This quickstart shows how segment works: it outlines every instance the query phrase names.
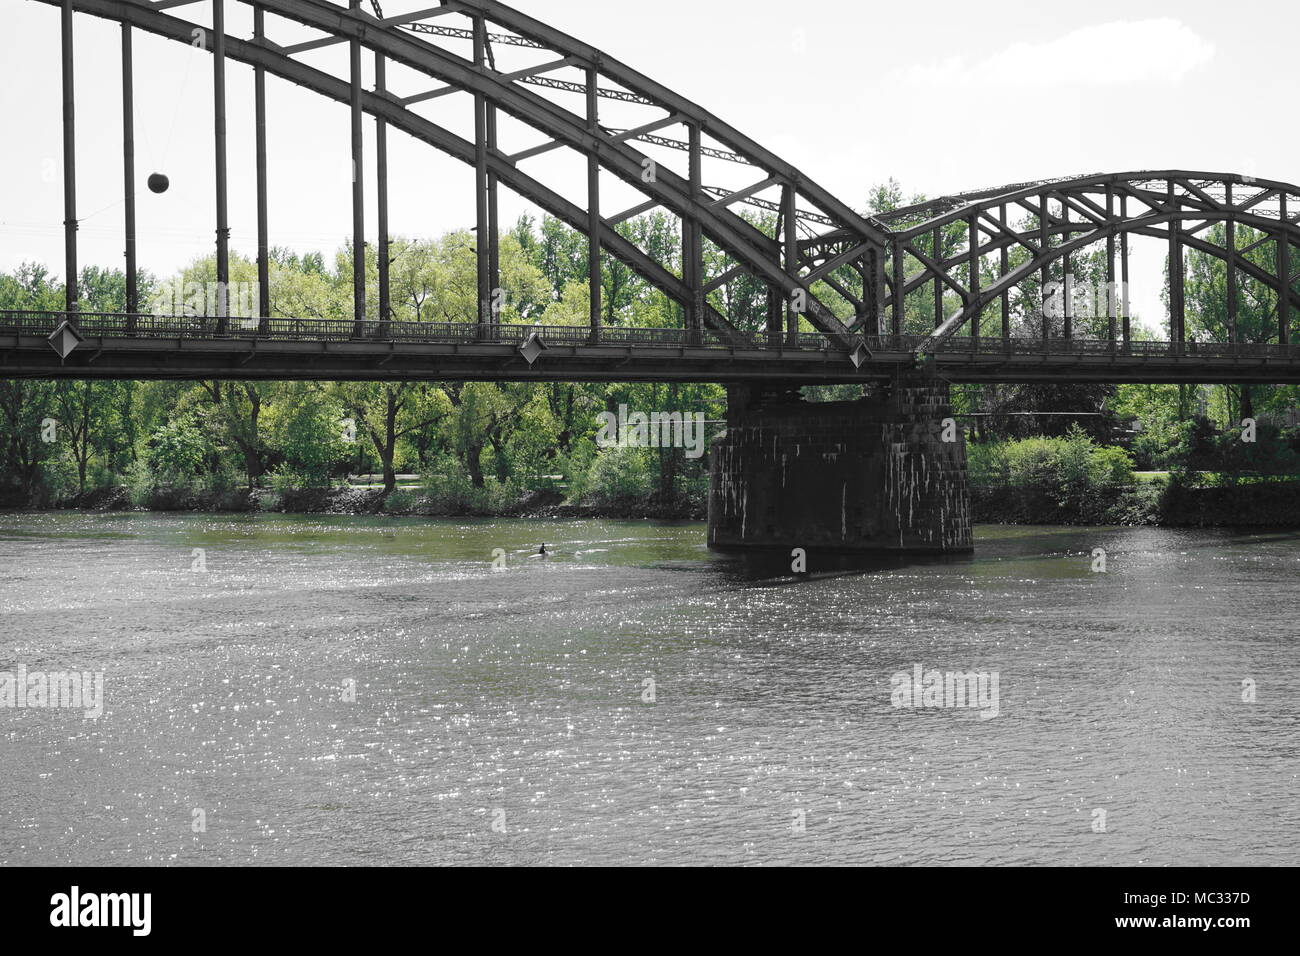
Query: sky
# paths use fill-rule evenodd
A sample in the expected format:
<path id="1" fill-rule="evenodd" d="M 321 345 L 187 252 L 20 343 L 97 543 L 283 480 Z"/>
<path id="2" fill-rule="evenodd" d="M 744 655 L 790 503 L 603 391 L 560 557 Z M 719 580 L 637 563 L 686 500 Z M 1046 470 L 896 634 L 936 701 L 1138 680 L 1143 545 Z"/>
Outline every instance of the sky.
<path id="1" fill-rule="evenodd" d="M 658 0 L 654 3 L 589 0 L 514 0 L 513 6 L 604 51 L 704 107 L 788 161 L 855 208 L 863 207 L 871 186 L 894 177 L 908 194 L 934 195 L 1071 174 L 1169 168 L 1241 173 L 1290 182 L 1300 182 L 1300 125 L 1294 122 L 1294 59 L 1300 4 L 1236 0 L 1228 13 L 1220 0 L 1096 0 L 1090 3 L 952 2 L 877 3 L 860 0 Z M 164 277 L 214 249 L 211 59 L 173 41 L 135 34 L 138 203 L 141 265 Z M 37 260 L 60 274 L 63 258 L 58 9 L 37 0 L 0 0 L 0 102 L 8 143 L 0 152 L 0 270 Z M 351 228 L 348 110 L 272 77 L 269 81 L 271 244 L 330 255 L 347 241 Z M 82 14 L 76 25 L 77 156 L 81 262 L 106 266 L 122 265 L 120 27 Z M 474 223 L 470 168 L 399 134 L 390 135 L 392 233 L 427 238 Z M 251 69 L 231 63 L 228 79 L 232 245 L 247 255 L 256 251 Z M 1132 300 L 1147 325 L 1159 323 L 1159 251 L 1136 244 Z M 467 108 L 463 94 L 432 102 L 426 115 L 439 119 Z M 244 4 L 230 1 L 228 23 L 236 36 L 252 33 Z M 174 185 L 160 197 L 143 190 L 143 179 L 154 170 L 168 175 Z M 283 43 L 311 35 L 272 18 L 271 36 Z M 501 203 L 505 223 L 530 207 L 508 194 Z M 199 22 L 210 18 L 210 1 L 174 11 Z M 387 0 L 385 14 L 432 5 L 425 0 Z M 314 65 L 337 64 L 337 48 L 304 55 Z M 374 184 L 370 171 L 367 233 L 374 234 Z M 373 123 L 366 122 L 367 150 L 373 156 Z"/>

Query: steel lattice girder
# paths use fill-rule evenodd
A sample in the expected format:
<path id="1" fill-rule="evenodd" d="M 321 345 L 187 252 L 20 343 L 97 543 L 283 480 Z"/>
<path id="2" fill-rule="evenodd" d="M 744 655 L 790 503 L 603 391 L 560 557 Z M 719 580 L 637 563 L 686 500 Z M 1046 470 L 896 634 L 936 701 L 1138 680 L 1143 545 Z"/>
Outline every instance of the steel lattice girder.
<path id="1" fill-rule="evenodd" d="M 601 74 L 673 114 L 687 117 L 725 147 L 752 164 L 795 185 L 798 194 L 847 229 L 882 246 L 887 229 L 862 216 L 795 168 L 701 107 L 596 49 L 494 0 L 451 0 L 450 5 L 469 12 L 480 11 L 490 19 L 553 50 L 597 66 Z"/>
<path id="2" fill-rule="evenodd" d="M 914 219 L 936 209 L 943 214 L 890 232 L 890 260 L 911 259 L 923 268 L 904 274 L 903 295 L 936 281 L 959 296 L 964 308 L 952 316 L 944 316 L 926 350 L 931 352 L 967 324 L 974 313 L 985 308 L 1029 276 L 1090 245 L 1127 234 L 1170 240 L 1228 261 L 1231 268 L 1270 287 L 1276 294 L 1285 286 L 1291 307 L 1300 308 L 1300 292 L 1279 277 L 1242 257 L 1254 248 L 1286 234 L 1289 245 L 1300 246 L 1300 186 L 1227 174 L 1184 171 L 1145 171 L 1018 184 L 1001 190 L 985 190 L 965 195 L 974 201 L 959 205 L 957 196 L 920 204 L 882 216 L 888 220 Z M 950 227 L 963 224 L 978 235 L 976 250 L 980 258 L 1021 246 L 1032 259 L 973 296 L 964 279 L 971 259 L 969 244 L 959 244 L 947 255 L 917 244 Z M 800 243 L 800 262 L 808 271 L 805 281 L 830 280 L 830 273 L 854 261 L 860 250 L 857 238 L 841 229 Z M 1216 222 L 1247 226 L 1266 234 L 1264 238 L 1233 252 L 1198 236 Z M 1046 247 L 1040 225 L 1021 228 L 1001 219 L 1001 210 L 1011 208 L 1036 221 L 1042 214 L 1043 196 L 1066 207 L 1059 215 L 1047 210 Z M 1132 199 L 1146 209 L 1128 216 L 1117 210 L 1114 200 Z M 896 274 L 884 280 L 891 292 L 881 298 L 881 310 L 894 307 Z M 1278 207 L 1273 216 L 1255 209 L 1270 201 Z M 1108 190 L 1113 202 L 1109 211 L 1103 203 Z M 1069 242 L 1051 243 L 1068 235 Z"/>
<path id="3" fill-rule="evenodd" d="M 341 103 L 349 102 L 349 82 L 310 67 L 265 46 L 227 36 L 225 53 L 228 58 L 260 68 Z M 365 111 L 468 164 L 474 164 L 475 145 L 405 109 L 393 98 L 362 91 Z M 157 13 L 149 3 L 125 3 L 120 0 L 74 0 L 74 6 L 80 11 L 117 21 L 190 45 L 196 23 Z M 586 231 L 587 212 L 513 167 L 499 155 L 489 154 L 490 169 L 504 182 L 574 228 Z M 690 294 L 684 283 L 604 223 L 600 238 L 602 245 L 647 281 L 679 303 L 689 302 Z M 735 331 L 717 312 L 712 313 L 710 324 L 721 331 Z M 40 0 L 57 6 L 61 0 Z"/>
<path id="4" fill-rule="evenodd" d="M 694 194 L 687 179 L 661 169 L 651 183 L 643 181 L 645 155 L 617 136 L 591 129 L 585 116 L 572 112 L 509 79 L 396 28 L 384 27 L 367 14 L 343 10 L 324 0 L 260 0 L 265 9 L 308 26 L 341 36 L 359 38 L 368 48 L 459 89 L 483 95 L 491 104 L 551 138 L 588 156 L 594 155 L 604 169 L 645 193 L 682 218 L 697 222 L 717 245 L 788 296 L 808 291 L 805 285 L 786 272 L 765 234 L 710 198 Z M 633 91 L 669 110 L 690 117 L 716 136 L 721 123 L 695 105 L 609 59 L 604 54 L 499 3 L 450 1 L 443 6 L 472 15 L 483 15 L 493 22 L 539 42 L 557 54 L 574 59 L 574 64 L 634 87 Z M 849 340 L 847 330 L 826 306 L 808 293 L 808 318 L 818 330 Z M 848 208 L 835 201 L 847 228 L 855 228 L 881 242 L 884 238 Z M 783 165 L 771 175 L 801 188 L 802 178 L 794 168 Z M 779 165 L 775 157 L 765 154 L 765 168 Z"/>
<path id="5" fill-rule="evenodd" d="M 560 143 L 597 159 L 603 168 L 649 195 L 651 201 L 700 226 L 712 241 L 757 276 L 790 297 L 801 289 L 808 301 L 807 316 L 814 326 L 848 346 L 852 340 L 844 326 L 797 275 L 790 275 L 781 262 L 781 243 L 768 237 L 705 191 L 695 192 L 684 178 L 662 169 L 650 184 L 642 180 L 644 156 L 620 134 L 590 128 L 586 119 L 519 85 L 518 81 L 450 53 L 399 27 L 419 14 L 382 21 L 362 11 L 344 9 L 323 0 L 258 0 L 256 6 L 343 40 L 355 40 L 375 52 L 466 92 L 482 95 L 488 102 Z M 586 66 L 699 129 L 770 175 L 772 181 L 791 185 L 796 194 L 833 217 L 820 217 L 877 249 L 883 249 L 886 234 L 790 166 L 694 104 L 584 44 L 503 5 L 491 2 L 452 0 L 441 7 L 483 17 L 567 58 L 576 66 Z M 349 81 L 302 64 L 272 42 L 225 38 L 225 56 L 257 67 L 340 102 L 348 102 Z M 145 0 L 72 0 L 75 9 L 190 44 L 196 23 L 159 12 L 175 2 L 152 3 Z M 393 96 L 362 92 L 363 110 L 471 165 L 477 146 L 408 110 Z M 588 213 L 520 171 L 509 158 L 489 150 L 490 170 L 500 181 L 579 231 L 588 232 Z M 602 221 L 599 240 L 610 252 L 675 301 L 690 307 L 695 292 Z M 709 306 L 704 317 L 713 328 L 730 328 L 725 319 Z M 40 0 L 58 6 L 61 0 Z"/>
<path id="6" fill-rule="evenodd" d="M 944 285 L 958 294 L 963 308 L 941 321 L 924 349 L 932 352 L 990 304 L 1027 277 L 1096 242 L 1127 234 L 1151 236 L 1228 259 L 1229 269 L 1269 285 L 1289 306 L 1300 306 L 1300 298 L 1287 275 L 1291 243 L 1300 244 L 1300 187 L 1230 175 L 1179 171 L 1130 173 L 1040 182 L 946 198 L 895 212 L 892 221 L 945 209 L 942 215 L 897 231 L 859 215 L 772 154 L 694 104 L 587 45 L 492 0 L 446 0 L 440 8 L 382 19 L 323 0 L 236 0 L 326 33 L 326 38 L 283 49 L 270 41 L 224 38 L 224 55 L 281 77 L 334 100 L 348 103 L 353 81 L 304 65 L 290 53 L 348 40 L 458 89 L 470 92 L 549 137 L 552 144 L 571 147 L 650 197 L 631 212 L 662 206 L 703 232 L 746 270 L 786 294 L 807 293 L 809 320 L 839 345 L 852 347 L 856 340 L 809 288 L 823 281 L 862 314 L 865 307 L 879 315 L 901 297 L 925 283 L 935 283 L 938 310 Z M 613 81 L 638 100 L 663 108 L 668 117 L 638 131 L 610 131 L 522 86 L 549 65 L 509 76 L 454 55 L 409 31 L 418 20 L 450 10 L 513 30 L 522 44 L 557 53 L 564 64 Z M 699 276 L 677 277 L 615 231 L 616 218 L 594 216 L 521 171 L 512 158 L 460 137 L 413 112 L 392 94 L 360 91 L 364 111 L 472 166 L 481 159 L 492 176 L 580 232 L 597 231 L 597 242 L 652 285 L 720 331 L 736 332 L 710 305 L 700 310 L 701 296 L 717 285 Z M 665 169 L 649 184 L 641 176 L 647 158 L 629 144 L 645 132 L 683 121 L 693 130 L 693 157 L 719 152 L 698 144 L 701 131 L 768 176 L 760 183 L 723 198 Z M 72 8 L 189 44 L 197 23 L 161 13 L 188 0 L 72 0 Z M 833 231 L 806 241 L 785 240 L 796 249 L 783 260 L 782 241 L 766 235 L 726 207 L 737 200 L 795 212 L 791 217 L 830 226 Z M 1248 249 L 1225 249 L 1196 235 L 1218 221 L 1253 227 L 1279 243 L 1277 275 L 1243 258 Z M 1026 248 L 1031 259 L 1013 270 L 1005 269 L 986 288 L 959 278 L 985 255 Z M 971 240 L 948 257 L 937 247 L 926 253 L 915 240 L 964 222 Z M 753 193 L 778 184 L 795 195 L 778 207 L 754 198 Z M 847 266 L 862 274 L 862 301 L 833 274 Z M 1004 215 L 1009 206 L 1043 222 L 1026 230 L 1014 227 Z M 1115 197 L 1137 201 L 1147 210 L 1131 216 L 1114 209 Z M 1256 207 L 1279 198 L 1279 216 L 1267 217 Z M 828 215 L 797 211 L 800 198 Z M 923 268 L 909 277 L 904 267 L 909 256 Z M 1059 216 L 1045 207 L 1054 200 L 1063 206 Z M 1232 196 L 1234 185 L 1254 194 Z"/>
<path id="7" fill-rule="evenodd" d="M 346 104 L 350 94 L 349 82 L 316 69 L 254 42 L 226 37 L 226 57 L 266 71 L 333 100 Z M 470 165 L 474 165 L 476 145 L 403 107 L 394 97 L 362 91 L 364 111 Z M 121 0 L 73 0 L 76 10 L 120 22 L 190 46 L 195 23 L 156 12 L 148 3 L 126 3 Z M 497 154 L 489 153 L 488 164 L 501 181 L 572 227 L 586 232 L 588 219 L 587 212 L 526 174 Z M 602 245 L 641 277 L 680 304 L 690 302 L 691 293 L 684 283 L 605 223 L 600 238 Z M 724 318 L 712 310 L 705 320 L 718 331 L 735 331 Z M 40 0 L 57 6 L 61 0 Z"/>
<path id="8" fill-rule="evenodd" d="M 896 262 L 910 258 L 922 265 L 922 270 L 905 278 L 902 295 L 936 279 L 959 294 L 963 306 L 939 325 L 924 347 L 927 352 L 937 349 L 982 310 L 1030 276 L 1095 243 L 1126 233 L 1162 239 L 1225 259 L 1234 269 L 1268 286 L 1294 307 L 1300 307 L 1300 294 L 1292 286 L 1293 277 L 1271 273 L 1231 251 L 1197 235 L 1217 223 L 1232 223 L 1265 232 L 1269 240 L 1300 246 L 1300 186 L 1227 174 L 1181 171 L 1143 171 L 1025 185 L 1012 192 L 987 198 L 892 234 L 891 255 Z M 973 257 L 969 244 L 948 256 L 922 250 L 915 241 L 963 222 L 976 237 L 976 258 L 1017 245 L 1028 251 L 1031 259 L 1000 276 L 985 288 L 972 289 L 952 270 L 966 267 Z M 827 236 L 824 242 L 807 244 L 805 259 L 829 261 L 845 240 Z M 1039 223 L 1021 230 L 1001 218 L 1001 209 L 1014 207 Z M 1115 200 L 1123 198 L 1143 205 L 1143 210 L 1128 214 L 1119 211 Z M 1276 199 L 1276 215 L 1267 215 L 1258 207 Z M 1043 201 L 1062 203 L 1060 215 L 1043 208 Z M 883 304 L 892 306 L 899 292 L 894 288 Z"/>

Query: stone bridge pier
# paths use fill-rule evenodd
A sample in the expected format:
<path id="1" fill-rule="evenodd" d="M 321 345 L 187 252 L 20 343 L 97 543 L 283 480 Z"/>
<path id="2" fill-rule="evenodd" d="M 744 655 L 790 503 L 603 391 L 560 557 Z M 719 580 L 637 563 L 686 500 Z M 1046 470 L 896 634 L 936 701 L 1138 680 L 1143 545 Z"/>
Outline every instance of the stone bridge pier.
<path id="1" fill-rule="evenodd" d="M 729 386 L 726 434 L 712 443 L 708 533 L 709 547 L 720 549 L 781 549 L 789 551 L 960 553 L 973 550 L 965 439 L 952 420 L 947 383 L 902 378 L 872 389 L 859 400 L 828 403 L 805 402 L 796 387 Z"/>

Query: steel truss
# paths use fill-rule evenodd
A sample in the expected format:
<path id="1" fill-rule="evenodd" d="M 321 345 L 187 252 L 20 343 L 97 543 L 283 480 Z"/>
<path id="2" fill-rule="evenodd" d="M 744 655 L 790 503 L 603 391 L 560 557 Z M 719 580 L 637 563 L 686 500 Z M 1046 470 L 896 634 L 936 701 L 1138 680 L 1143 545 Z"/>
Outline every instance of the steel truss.
<path id="1" fill-rule="evenodd" d="M 225 65 L 228 60 L 254 67 L 259 139 L 257 160 L 259 237 L 266 236 L 265 75 L 280 77 L 351 107 L 354 169 L 354 261 L 363 261 L 361 115 L 373 116 L 382 129 L 399 129 L 474 167 L 476 176 L 478 249 L 479 322 L 490 325 L 499 269 L 496 214 L 498 186 L 503 184 L 587 236 L 592 252 L 591 336 L 599 340 L 601 254 L 614 256 L 683 308 L 687 329 L 734 332 L 729 322 L 708 303 L 702 253 L 706 238 L 787 303 L 786 336 L 797 335 L 800 315 L 848 349 L 855 338 L 801 276 L 795 247 L 800 220 L 834 228 L 877 250 L 884 248 L 885 233 L 785 162 L 701 108 L 589 46 L 504 5 L 486 0 L 450 0 L 430 9 L 384 18 L 377 4 L 369 12 L 356 0 L 344 7 L 325 0 L 40 0 L 63 8 L 66 22 L 74 11 L 121 22 L 126 39 L 135 28 L 191 45 L 198 31 L 210 31 L 214 64 L 218 282 L 226 282 L 229 226 L 225 208 Z M 620 235 L 614 227 L 633 213 L 663 208 L 681 220 L 683 269 L 680 277 Z M 563 146 L 588 157 L 589 187 L 586 208 L 567 200 L 522 169 L 526 159 Z M 471 93 L 475 102 L 474 140 L 457 136 L 411 109 L 415 104 L 453 90 Z M 700 179 L 705 157 L 753 166 L 756 185 L 727 195 L 706 186 Z M 609 129 L 600 124 L 600 100 L 617 99 L 653 107 L 662 117 L 630 131 Z M 509 156 L 497 146 L 497 114 L 507 114 L 546 136 L 547 143 Z M 623 215 L 601 210 L 598 178 L 603 171 L 641 191 L 646 201 Z M 418 71 L 439 87 L 401 99 L 383 87 L 384 65 L 395 63 Z M 656 163 L 653 178 L 642 175 L 652 160 L 633 144 L 641 142 L 687 151 L 687 172 L 681 175 Z M 540 63 L 510 74 L 496 70 L 493 42 L 540 51 Z M 314 29 L 322 37 L 281 47 L 266 36 L 268 14 Z M 334 74 L 303 62 L 300 55 L 335 43 L 349 46 L 349 70 Z M 744 202 L 780 210 L 782 238 L 770 237 L 741 215 L 736 208 Z M 247 40 L 226 34 L 224 7 L 237 2 L 254 8 L 255 35 Z M 534 91 L 537 86 L 583 93 L 581 108 L 569 108 Z M 360 78 L 362 53 L 375 56 L 376 88 L 364 88 Z M 358 276 L 354 295 L 357 326 L 367 318 L 364 281 Z M 448 38 L 471 41 L 474 55 L 465 58 L 438 44 Z M 387 207 L 386 161 L 377 155 L 380 209 Z M 75 196 L 69 204 L 69 262 L 75 254 Z M 584 79 L 577 84 L 547 76 L 561 69 L 580 71 Z M 782 192 L 780 206 L 755 197 L 765 188 Z M 443 19 L 453 15 L 469 19 L 470 29 L 447 26 Z M 71 70 L 71 27 L 65 26 L 64 59 Z M 259 271 L 266 273 L 268 248 L 259 240 Z M 682 140 L 657 134 L 672 126 L 685 128 Z M 381 289 L 387 289 L 387 260 L 380 257 Z M 213 10 L 212 23 L 187 14 Z M 67 163 L 70 188 L 75 191 L 75 169 Z M 130 84 L 130 61 L 124 58 L 124 83 Z M 69 310 L 76 309 L 75 289 L 70 289 Z"/>
<path id="2" fill-rule="evenodd" d="M 1291 343 L 1292 309 L 1300 306 L 1294 251 L 1300 244 L 1300 188 L 1289 184 L 1227 174 L 1184 171 L 1145 171 L 1025 184 L 913 206 L 881 218 L 913 221 L 890 232 L 882 306 L 891 319 L 889 333 L 904 332 L 905 297 L 927 287 L 933 291 L 934 330 L 921 345 L 922 352 L 935 353 L 960 332 L 977 341 L 986 336 L 990 307 L 1000 304 L 999 338 L 1011 339 L 1011 292 L 1033 277 L 1044 297 L 1051 282 L 1065 283 L 1072 274 L 1071 258 L 1097 243 L 1105 243 L 1108 340 L 1124 347 L 1133 343 L 1127 289 L 1129 277 L 1129 236 L 1160 238 L 1168 245 L 1171 349 L 1177 351 L 1187 346 L 1184 250 L 1192 249 L 1224 260 L 1227 274 L 1229 342 L 1237 343 L 1242 279 L 1259 281 L 1277 296 L 1277 316 L 1270 341 L 1284 346 Z M 829 275 L 856 255 L 855 237 L 831 234 L 800 244 L 805 276 L 816 279 Z M 1061 340 L 1075 338 L 1072 297 L 1065 295 Z M 1267 243 L 1274 247 L 1272 269 L 1264 268 L 1244 256 Z M 1263 236 L 1242 246 L 1238 230 L 1245 226 Z M 1225 226 L 1223 241 L 1213 241 L 1206 235 L 1219 223 Z M 1040 334 L 1044 340 L 1058 336 L 1045 318 Z M 954 294 L 960 305 L 953 312 L 946 309 Z M 871 335 L 885 332 L 878 323 L 867 330 Z"/>
<path id="3" fill-rule="evenodd" d="M 802 319 L 861 367 L 875 349 L 904 340 L 907 296 L 927 286 L 933 291 L 934 327 L 916 351 L 939 354 L 960 335 L 963 350 L 980 352 L 989 308 L 1000 302 L 1000 340 L 1011 343 L 1011 291 L 1031 277 L 1044 290 L 1053 274 L 1070 275 L 1072 255 L 1104 241 L 1110 288 L 1127 289 L 1130 235 L 1153 236 L 1169 243 L 1172 352 L 1186 349 L 1183 252 L 1194 248 L 1228 263 L 1230 343 L 1237 343 L 1238 288 L 1245 278 L 1261 283 L 1277 294 L 1276 344 L 1291 344 L 1291 309 L 1300 304 L 1291 250 L 1300 243 L 1300 187 L 1232 175 L 1176 171 L 1100 175 L 1017 185 L 941 199 L 873 218 L 860 215 L 789 164 L 702 108 L 590 46 L 493 0 L 448 0 L 425 9 L 386 16 L 377 2 L 318 0 L 38 0 L 61 8 L 67 312 L 78 311 L 72 18 L 78 11 L 121 23 L 128 325 L 139 308 L 135 228 L 132 31 L 139 30 L 190 45 L 201 34 L 213 59 L 217 280 L 223 290 L 228 281 L 230 227 L 226 205 L 226 68 L 228 61 L 250 66 L 255 78 L 258 263 L 262 330 L 269 328 L 269 242 L 265 77 L 275 75 L 349 107 L 351 128 L 355 337 L 385 338 L 393 326 L 389 292 L 387 130 L 397 129 L 473 167 L 475 180 L 478 325 L 493 328 L 500 271 L 498 192 L 502 184 L 588 237 L 591 302 L 588 342 L 602 341 L 602 257 L 613 256 L 681 307 L 688 344 L 709 336 L 749 347 L 753 339 L 730 323 L 709 301 L 710 294 L 739 275 L 752 275 L 768 289 L 767 347 L 797 347 Z M 375 173 L 379 208 L 379 300 L 373 316 L 366 303 L 363 119 L 376 121 Z M 681 275 L 617 232 L 621 222 L 659 208 L 681 221 Z M 575 203 L 523 169 L 529 159 L 562 147 L 586 158 L 587 202 Z M 459 91 L 473 96 L 473 138 L 461 137 L 412 109 L 421 102 Z M 643 201 L 617 213 L 601 207 L 601 174 L 612 175 L 643 195 Z M 543 135 L 543 143 L 510 154 L 501 147 L 498 125 L 506 115 Z M 706 159 L 752 169 L 750 185 L 727 189 L 703 182 Z M 601 119 L 604 100 L 634 104 L 656 115 L 635 128 L 615 128 Z M 1107 340 L 1118 348 L 1132 347 L 1128 302 L 1111 296 Z M 387 67 L 394 63 L 428 79 L 429 89 L 401 97 L 387 88 Z M 333 72 L 302 61 L 303 53 L 335 45 L 348 48 L 347 67 Z M 252 8 L 254 29 L 249 39 L 227 34 L 226 11 L 232 3 Z M 268 37 L 268 16 L 320 35 L 284 46 Z M 494 45 L 518 48 L 539 59 L 524 69 L 499 70 Z M 687 153 L 683 173 L 658 164 L 638 144 Z M 707 239 L 731 260 L 718 274 L 707 276 L 702 252 Z M 1044 321 L 1042 342 L 1075 337 L 1068 295 L 1061 337 Z M 1265 241 L 1276 246 L 1271 271 L 1245 257 Z M 765 212 L 772 235 L 741 214 L 742 207 Z M 1239 248 L 1239 227 L 1257 230 L 1265 239 Z M 361 82 L 364 56 L 374 57 L 374 88 Z M 219 303 L 216 333 L 229 329 L 224 299 Z M 1228 241 L 1216 244 L 1206 233 L 1222 222 Z M 468 57 L 447 48 L 446 42 L 471 45 Z"/>

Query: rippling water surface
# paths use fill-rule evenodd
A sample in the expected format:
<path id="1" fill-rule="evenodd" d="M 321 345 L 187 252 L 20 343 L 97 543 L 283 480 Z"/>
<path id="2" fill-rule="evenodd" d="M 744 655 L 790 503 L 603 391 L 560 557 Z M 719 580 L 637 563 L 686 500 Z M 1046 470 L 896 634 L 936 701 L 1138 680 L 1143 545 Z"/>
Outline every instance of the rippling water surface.
<path id="1" fill-rule="evenodd" d="M 703 526 L 630 522 L 430 521 L 361 518 L 0 514 L 0 669 L 103 671 L 106 708 L 98 721 L 74 711 L 0 708 L 0 864 L 1048 863 L 1053 864 L 1294 864 L 1300 833 L 1300 655 L 1296 613 L 1300 536 L 1134 529 L 979 528 L 975 557 L 947 562 L 896 562 L 804 579 L 706 551 Z M 983 721 L 974 710 L 894 709 L 890 677 L 914 667 L 999 673 L 1000 715 Z M 1106 548 L 1108 574 L 1091 573 L 1092 549 Z M 1258 700 L 1242 702 L 1242 680 L 1256 681 Z M 544 540 L 559 553 L 545 559 L 528 556 Z M 507 552 L 505 572 L 491 569 L 494 549 Z M 196 808 L 206 815 L 206 833 L 191 832 Z M 201 548 L 207 572 L 191 570 Z"/>

